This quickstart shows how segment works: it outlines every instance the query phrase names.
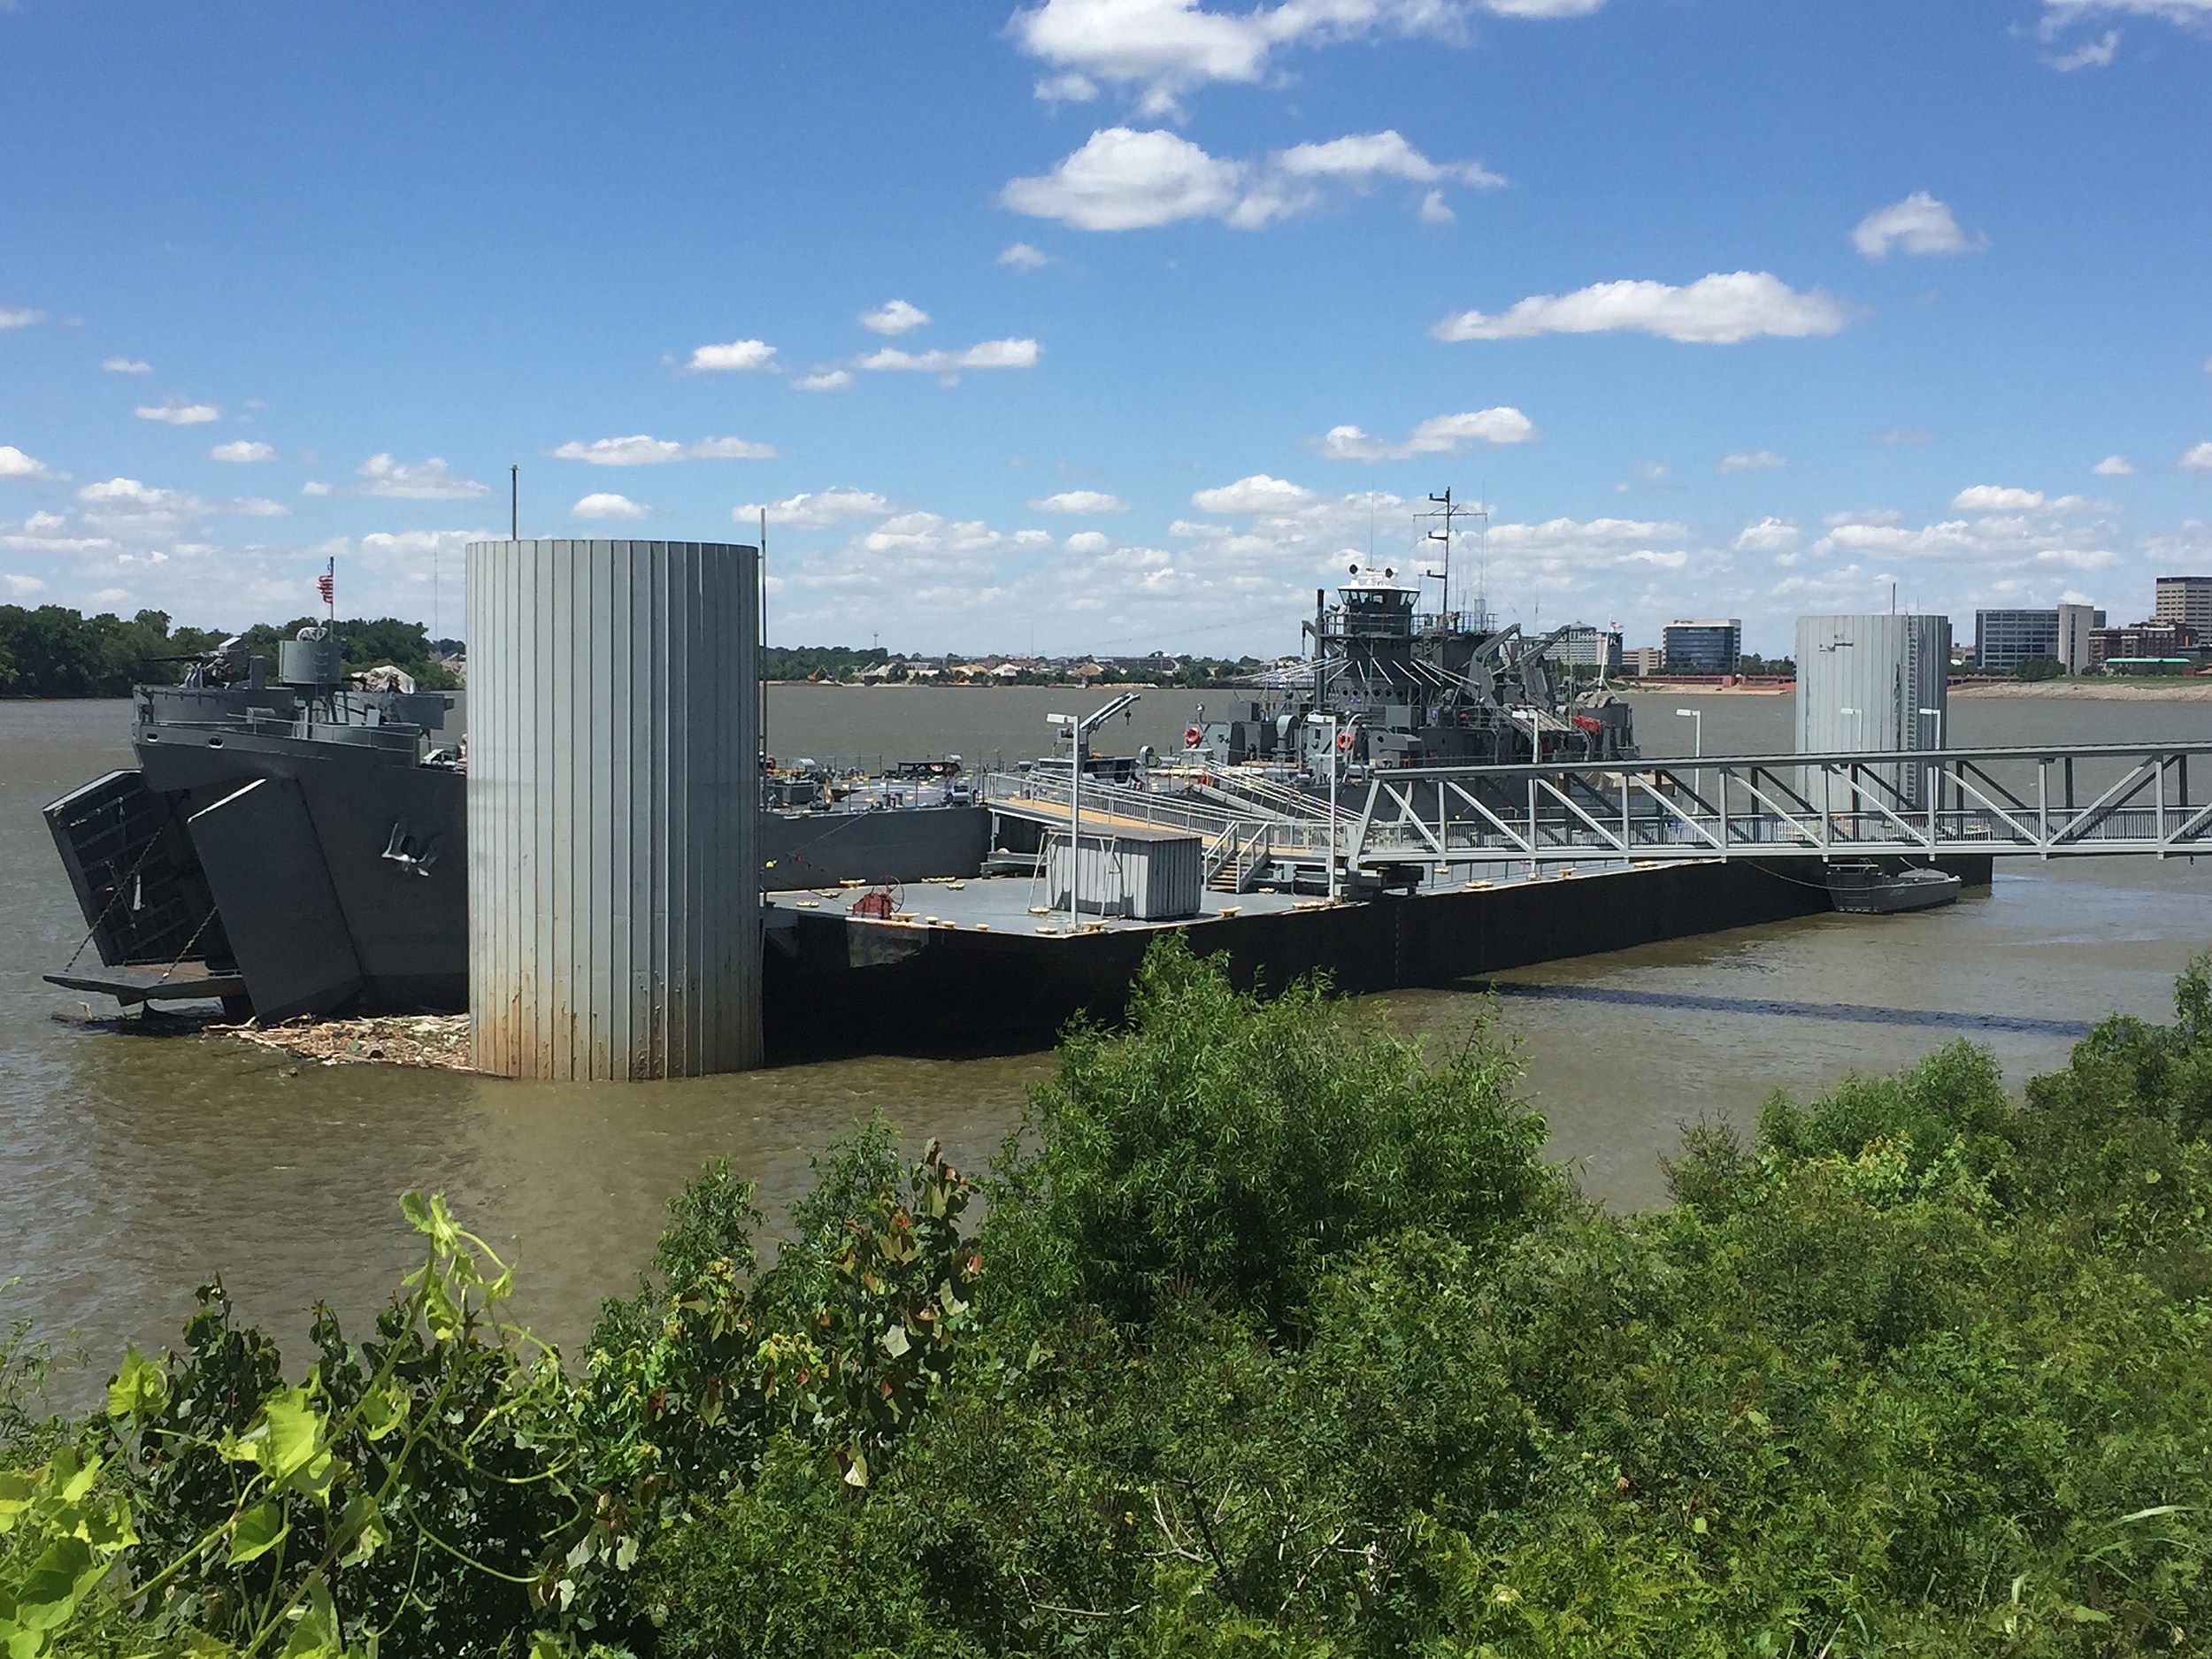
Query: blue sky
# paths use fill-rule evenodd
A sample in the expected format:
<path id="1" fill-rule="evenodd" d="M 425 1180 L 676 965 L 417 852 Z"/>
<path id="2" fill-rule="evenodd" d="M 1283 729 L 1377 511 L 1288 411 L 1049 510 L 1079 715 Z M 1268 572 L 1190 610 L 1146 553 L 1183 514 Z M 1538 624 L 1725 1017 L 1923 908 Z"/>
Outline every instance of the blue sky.
<path id="1" fill-rule="evenodd" d="M 1488 502 L 1487 601 L 1523 624 L 1618 620 L 1641 643 L 1670 616 L 1742 615 L 1753 649 L 1786 649 L 1797 612 L 1907 604 L 1951 612 L 2086 595 L 2123 619 L 2148 611 L 2154 574 L 2212 569 L 2212 0 L 1278 0 L 1242 11 L 1171 0 L 1048 0 L 1029 6 L 291 8 L 0 0 L 0 597 L 231 624 L 301 612 L 334 554 L 342 608 L 461 626 L 461 546 L 506 526 L 508 465 L 520 465 L 524 533 L 739 540 L 769 510 L 773 638 L 923 649 L 1292 651 L 1313 590 L 1357 557 L 1406 570 L 1428 491 Z"/>

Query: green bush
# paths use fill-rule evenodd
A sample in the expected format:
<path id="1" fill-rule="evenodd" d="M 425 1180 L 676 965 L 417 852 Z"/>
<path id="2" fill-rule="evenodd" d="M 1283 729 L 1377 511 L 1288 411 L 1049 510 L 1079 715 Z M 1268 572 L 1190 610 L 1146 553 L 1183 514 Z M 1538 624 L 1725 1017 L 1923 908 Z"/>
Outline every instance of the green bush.
<path id="1" fill-rule="evenodd" d="M 2212 1624 L 2212 982 L 2200 965 L 2180 980 L 2173 1024 L 2108 1020 L 2016 1103 L 1985 1051 L 1956 1045 L 1890 1079 L 1852 1079 L 1809 1103 L 1770 1102 L 1754 1138 L 1702 1125 L 1670 1163 L 1671 1208 L 1619 1217 L 1579 1204 L 1540 1160 L 1540 1125 L 1513 1107 L 1509 1060 L 1485 1035 L 1438 1061 L 1309 986 L 1265 1002 L 1171 945 L 1149 959 L 1126 1033 L 1076 1030 L 998 1172 L 980 1239 L 965 1227 L 970 1185 L 932 1148 L 903 1168 L 890 1126 L 874 1120 L 824 1159 L 774 1267 L 757 1267 L 750 1190 L 718 1164 L 680 1195 L 638 1296 L 608 1305 L 583 1374 L 565 1379 L 495 1316 L 506 1275 L 433 1203 L 410 1207 L 431 1247 L 374 1342 L 349 1348 L 326 1318 L 304 1386 L 210 1293 L 180 1356 L 126 1362 L 100 1417 L 36 1428 L 24 1408 L 0 1466 L 0 1636 L 13 1655 L 130 1653 L 385 1654 L 887 1655 L 2109 1655 L 2195 1650 Z"/>
<path id="2" fill-rule="evenodd" d="M 1292 1321 L 1332 1261 L 1367 1242 L 1414 1225 L 1474 1244 L 1556 1208 L 1560 1183 L 1539 1161 L 1545 1125 L 1512 1098 L 1518 1072 L 1501 1048 L 1481 1033 L 1435 1065 L 1374 1014 L 1331 999 L 1320 983 L 1302 981 L 1271 1000 L 1233 988 L 1222 961 L 1200 961 L 1172 934 L 1149 952 L 1132 989 L 1126 1035 L 1079 1024 L 1063 1038 L 1057 1074 L 1033 1092 L 1028 1129 L 1034 1151 L 1009 1144 L 985 1248 L 1023 1295 L 1096 1303 L 1117 1319 L 1141 1319 L 1183 1288 L 1256 1312 L 1271 1325 Z"/>

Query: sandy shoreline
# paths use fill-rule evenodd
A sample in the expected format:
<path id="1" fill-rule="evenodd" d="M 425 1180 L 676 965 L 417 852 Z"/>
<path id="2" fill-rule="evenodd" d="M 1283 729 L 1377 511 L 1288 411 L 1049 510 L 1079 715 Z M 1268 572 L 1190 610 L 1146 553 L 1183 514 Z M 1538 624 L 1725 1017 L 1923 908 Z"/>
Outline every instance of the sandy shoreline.
<path id="1" fill-rule="evenodd" d="M 2064 700 L 2103 702 L 2177 701 L 2182 702 L 2212 702 L 2212 678 L 2174 680 L 2130 680 L 2046 682 L 2007 681 L 1951 686 L 1951 697 L 1980 700 Z M 1667 693 L 1683 696 L 1782 696 L 1793 695 L 1794 687 L 1680 686 L 1621 681 L 1609 683 L 1608 689 L 1624 692 Z"/>
<path id="2" fill-rule="evenodd" d="M 1998 682 L 1993 684 L 1952 687 L 1950 695 L 1979 699 L 2048 699 L 2112 702 L 2147 701 L 2212 701 L 2212 679 L 2139 680 L 2116 679 L 2100 681 Z"/>

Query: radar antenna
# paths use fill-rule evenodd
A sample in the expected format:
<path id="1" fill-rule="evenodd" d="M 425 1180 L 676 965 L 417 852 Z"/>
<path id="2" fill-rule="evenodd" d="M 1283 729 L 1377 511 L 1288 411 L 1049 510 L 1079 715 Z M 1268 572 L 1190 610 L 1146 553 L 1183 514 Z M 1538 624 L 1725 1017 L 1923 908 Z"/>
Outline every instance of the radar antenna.
<path id="1" fill-rule="evenodd" d="M 1452 541 L 1455 525 L 1460 520 L 1475 520 L 1483 534 L 1485 557 L 1478 558 L 1477 629 L 1485 626 L 1482 618 L 1486 616 L 1486 530 L 1488 517 L 1486 505 L 1471 508 L 1455 503 L 1449 487 L 1441 494 L 1429 493 L 1427 500 L 1435 504 L 1435 510 L 1417 516 L 1423 519 L 1440 521 L 1442 528 L 1428 530 L 1425 540 L 1441 544 L 1443 554 L 1441 577 L 1443 590 L 1441 608 L 1446 629 L 1452 627 L 1450 568 Z"/>

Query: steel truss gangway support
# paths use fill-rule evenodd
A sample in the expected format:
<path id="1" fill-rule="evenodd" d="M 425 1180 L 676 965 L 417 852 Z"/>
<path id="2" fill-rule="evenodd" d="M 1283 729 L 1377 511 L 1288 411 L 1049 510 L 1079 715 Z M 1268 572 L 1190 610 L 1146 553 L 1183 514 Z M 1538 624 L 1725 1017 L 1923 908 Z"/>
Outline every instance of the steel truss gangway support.
<path id="1" fill-rule="evenodd" d="M 1985 855 L 2041 856 L 2212 853 L 2212 741 L 2186 743 L 1840 753 L 1380 770 L 1350 790 L 1343 859 L 1350 869 L 1384 870 L 1416 864 L 1560 864 L 1756 858 L 1847 859 Z"/>

